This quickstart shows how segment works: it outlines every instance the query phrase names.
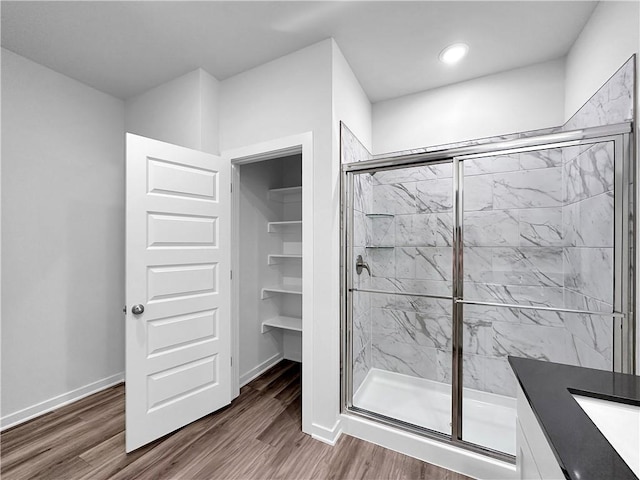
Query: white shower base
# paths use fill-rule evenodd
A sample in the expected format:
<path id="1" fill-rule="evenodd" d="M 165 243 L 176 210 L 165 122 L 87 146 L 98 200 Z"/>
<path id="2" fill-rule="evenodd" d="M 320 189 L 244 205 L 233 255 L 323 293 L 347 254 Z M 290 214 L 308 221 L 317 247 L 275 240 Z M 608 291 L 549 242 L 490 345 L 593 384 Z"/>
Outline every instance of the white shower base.
<path id="1" fill-rule="evenodd" d="M 354 396 L 353 406 L 446 434 L 451 434 L 451 385 L 373 368 L 368 373 L 365 379 Z M 465 441 L 513 455 L 516 453 L 516 399 L 510 397 L 464 388 L 463 393 L 463 437 Z"/>

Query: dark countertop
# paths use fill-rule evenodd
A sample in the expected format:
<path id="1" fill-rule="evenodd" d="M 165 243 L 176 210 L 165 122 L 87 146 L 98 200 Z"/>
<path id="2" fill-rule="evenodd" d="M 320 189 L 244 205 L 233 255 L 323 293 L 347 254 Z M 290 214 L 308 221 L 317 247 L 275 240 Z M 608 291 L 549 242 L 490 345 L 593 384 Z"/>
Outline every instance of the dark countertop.
<path id="1" fill-rule="evenodd" d="M 638 479 L 571 395 L 577 394 L 635 405 L 640 405 L 640 376 L 630 375 L 509 356 L 508 360 L 566 478 L 573 480 L 615 480 Z"/>

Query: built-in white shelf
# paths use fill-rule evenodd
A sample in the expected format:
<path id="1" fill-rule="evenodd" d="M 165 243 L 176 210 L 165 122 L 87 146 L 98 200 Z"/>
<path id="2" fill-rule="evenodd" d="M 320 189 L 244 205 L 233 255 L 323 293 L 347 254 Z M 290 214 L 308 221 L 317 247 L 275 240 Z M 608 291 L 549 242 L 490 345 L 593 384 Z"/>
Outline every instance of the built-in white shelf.
<path id="1" fill-rule="evenodd" d="M 280 263 L 281 260 L 301 260 L 303 255 L 299 254 L 269 254 L 268 257 L 268 265 L 272 265 Z"/>
<path id="2" fill-rule="evenodd" d="M 283 316 L 278 316 L 269 319 L 262 322 L 262 333 L 265 333 L 270 330 L 274 328 L 278 328 L 282 329 L 295 331 L 302 332 L 302 318 Z"/>
<path id="3" fill-rule="evenodd" d="M 295 186 L 293 187 L 277 188 L 268 190 L 268 198 L 272 200 L 285 203 L 292 202 L 301 201 L 302 186 Z"/>
<path id="4" fill-rule="evenodd" d="M 388 213 L 368 213 L 370 214 L 366 214 L 365 213 L 366 217 L 373 218 L 392 218 L 396 215 Z"/>
<path id="5" fill-rule="evenodd" d="M 291 335 L 296 336 L 292 332 L 302 332 L 302 312 L 297 312 L 300 308 L 298 300 L 302 298 L 302 280 L 301 276 L 302 256 L 302 186 L 268 189 L 268 199 L 281 205 L 272 204 L 274 211 L 280 210 L 279 216 L 273 217 L 273 221 L 267 222 L 267 231 L 273 241 L 272 253 L 267 255 L 267 264 L 276 266 L 270 269 L 272 284 L 266 284 L 261 290 L 261 296 L 263 300 L 274 297 L 273 305 L 264 305 L 272 309 L 276 309 L 269 314 L 274 316 L 263 321 L 261 325 L 262 334 L 274 329 L 280 329 L 287 340 Z M 286 359 L 287 342 L 283 342 Z"/>
<path id="6" fill-rule="evenodd" d="M 297 220 L 293 221 L 283 221 L 267 222 L 267 229 L 269 233 L 280 231 L 285 228 L 299 227 L 303 224 L 301 220 Z"/>
<path id="7" fill-rule="evenodd" d="M 302 295 L 302 285 L 276 285 L 278 286 L 267 287 L 262 289 L 261 297 L 263 300 L 272 296 L 275 294 L 287 294 Z"/>

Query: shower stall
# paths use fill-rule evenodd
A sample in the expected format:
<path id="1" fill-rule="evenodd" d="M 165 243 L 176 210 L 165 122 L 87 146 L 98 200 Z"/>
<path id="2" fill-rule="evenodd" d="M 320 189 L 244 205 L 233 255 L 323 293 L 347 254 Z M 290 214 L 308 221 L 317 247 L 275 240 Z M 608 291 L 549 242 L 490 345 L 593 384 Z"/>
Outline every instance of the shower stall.
<path id="1" fill-rule="evenodd" d="M 343 408 L 346 412 L 441 440 L 500 459 L 513 461 L 515 454 L 516 408 L 516 383 L 506 358 L 511 355 L 594 368 L 629 372 L 634 370 L 633 212 L 634 194 L 629 123 L 545 134 L 404 155 L 365 158 L 343 164 L 342 199 Z"/>

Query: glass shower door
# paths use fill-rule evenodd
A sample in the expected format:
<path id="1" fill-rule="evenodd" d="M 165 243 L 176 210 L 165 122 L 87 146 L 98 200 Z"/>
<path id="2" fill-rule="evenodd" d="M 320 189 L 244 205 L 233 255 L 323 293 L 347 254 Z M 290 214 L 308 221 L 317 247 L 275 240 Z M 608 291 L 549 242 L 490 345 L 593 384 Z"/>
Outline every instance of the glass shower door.
<path id="1" fill-rule="evenodd" d="M 348 177 L 353 182 L 350 215 L 351 234 L 347 243 L 351 318 L 351 407 L 420 428 L 447 435 L 451 434 L 451 370 L 452 348 L 452 248 L 453 244 L 452 167 L 450 163 L 426 165 L 354 173 Z"/>
<path id="2" fill-rule="evenodd" d="M 344 333 L 344 401 L 349 411 L 503 460 L 514 460 L 517 386 L 507 358 L 513 356 L 599 369 L 633 372 L 634 346 L 634 179 L 628 124 L 526 138 L 346 164 L 344 168 Z"/>
<path id="3" fill-rule="evenodd" d="M 462 254 L 464 269 L 460 311 L 462 318 L 462 440 L 515 456 L 515 413 L 516 381 L 507 361 L 509 355 L 609 370 L 613 370 L 614 320 L 614 242 L 616 227 L 614 142 L 602 142 L 559 148 L 544 148 L 505 154 L 487 154 L 459 159 L 463 195 L 462 226 Z"/>

